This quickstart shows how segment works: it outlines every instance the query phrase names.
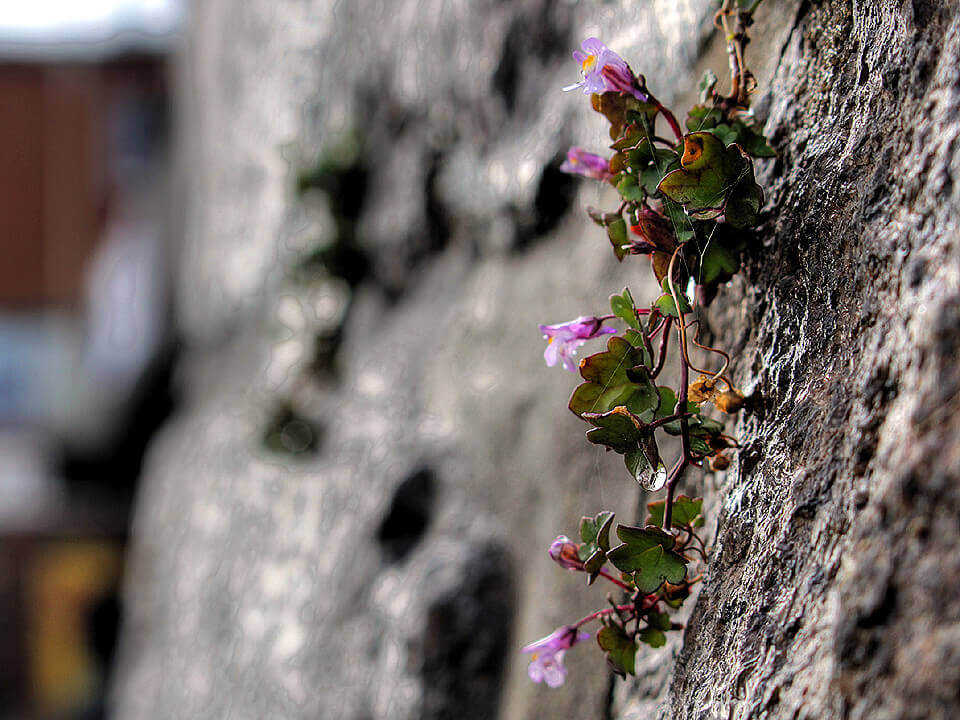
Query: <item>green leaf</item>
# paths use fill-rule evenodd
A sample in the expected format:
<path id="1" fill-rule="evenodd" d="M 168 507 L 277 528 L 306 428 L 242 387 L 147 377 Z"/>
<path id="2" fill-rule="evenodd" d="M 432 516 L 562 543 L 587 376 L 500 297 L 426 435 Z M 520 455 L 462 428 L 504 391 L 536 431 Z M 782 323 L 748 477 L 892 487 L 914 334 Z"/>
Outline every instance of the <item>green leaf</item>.
<path id="1" fill-rule="evenodd" d="M 579 529 L 581 541 L 587 544 L 595 544 L 605 549 L 609 549 L 609 530 L 615 513 L 608 511 L 601 511 L 592 518 L 585 516 L 581 518 Z M 602 544 L 598 541 L 604 537 L 606 538 Z"/>
<path id="2" fill-rule="evenodd" d="M 756 226 L 758 222 L 758 213 L 763 204 L 764 198 L 762 188 L 754 182 L 752 166 L 751 165 L 749 181 L 745 180 L 737 184 L 733 189 L 730 194 L 724 210 L 724 216 L 727 223 L 736 228 L 748 228 Z"/>
<path id="3" fill-rule="evenodd" d="M 685 148 L 681 161 L 682 167 L 668 174 L 657 188 L 666 196 L 683 205 L 687 214 L 694 219 L 709 220 L 724 214 L 728 223 L 735 227 L 748 227 L 756 224 L 758 211 L 763 201 L 762 189 L 755 182 L 752 163 L 744 151 L 735 144 L 725 147 L 722 141 L 711 132 L 690 133 L 684 138 Z"/>
<path id="4" fill-rule="evenodd" d="M 663 386 L 658 388 L 661 400 L 657 413 L 654 419 L 657 420 L 674 414 L 676 408 L 677 400 L 676 393 L 669 387 Z M 679 435 L 681 431 L 681 424 L 679 419 L 661 426 L 665 431 L 672 435 Z M 687 406 L 687 412 L 697 412 L 699 408 L 697 404 L 688 401 Z"/>
<path id="5" fill-rule="evenodd" d="M 702 513 L 703 498 L 691 498 L 682 494 L 674 500 L 671 521 L 671 527 L 682 527 L 689 525 L 701 528 L 704 524 Z M 648 513 L 647 524 L 659 527 L 663 525 L 665 506 L 665 500 L 647 504 Z"/>
<path id="6" fill-rule="evenodd" d="M 582 542 L 578 553 L 581 561 L 585 562 L 585 571 L 591 574 L 589 581 L 591 584 L 596 575 L 606 562 L 606 553 L 610 546 L 609 535 L 615 513 L 607 511 L 602 511 L 592 518 L 585 516 L 581 518 L 579 531 Z"/>
<path id="7" fill-rule="evenodd" d="M 684 136 L 684 153 L 681 159 L 681 168 L 669 173 L 659 184 L 658 189 L 669 198 L 683 205 L 689 215 L 697 219 L 712 219 L 722 214 L 729 193 L 747 171 L 749 162 L 737 147 L 725 148 L 720 139 L 710 132 L 695 132 Z"/>
<path id="8" fill-rule="evenodd" d="M 698 454 L 707 456 L 712 455 L 716 452 L 715 443 L 721 448 L 726 444 L 716 443 L 724 428 L 722 422 L 697 414 L 689 419 L 689 433 L 691 449 Z"/>
<path id="9" fill-rule="evenodd" d="M 674 553 L 668 553 L 659 545 L 637 555 L 638 570 L 634 574 L 634 581 L 640 591 L 646 593 L 651 593 L 658 589 L 664 582 L 676 578 L 673 582 L 681 582 L 685 574 L 685 566 L 679 556 Z"/>
<path id="10" fill-rule="evenodd" d="M 601 649 L 605 651 L 607 660 L 613 670 L 621 675 L 629 674 L 633 675 L 635 671 L 635 664 L 637 645 L 619 626 L 610 624 L 603 627 L 597 634 L 597 642 Z"/>
<path id="11" fill-rule="evenodd" d="M 645 135 L 643 128 L 633 124 L 625 128 L 623 136 L 610 146 L 613 150 L 622 151 L 634 147 Z"/>
<path id="12" fill-rule="evenodd" d="M 623 336 L 632 346 L 644 352 L 644 364 L 649 365 L 650 363 L 650 353 L 646 352 L 644 344 L 644 340 L 643 336 L 640 332 L 630 329 L 625 332 Z"/>
<path id="13" fill-rule="evenodd" d="M 715 451 L 710 441 L 715 433 L 711 433 L 700 427 L 692 427 L 689 431 L 690 449 L 697 454 L 706 456 L 713 455 Z"/>
<path id="14" fill-rule="evenodd" d="M 659 630 L 668 631 L 672 628 L 672 622 L 668 613 L 657 613 L 649 613 L 646 617 L 648 624 L 652 627 Z"/>
<path id="15" fill-rule="evenodd" d="M 703 429 L 706 432 L 710 434 L 719 434 L 723 432 L 724 428 L 723 423 L 714 419 L 699 414 L 695 419 L 696 421 L 696 426 Z"/>
<path id="16" fill-rule="evenodd" d="M 666 581 L 676 585 L 684 579 L 686 572 L 686 564 L 684 558 L 671 550 L 675 544 L 675 537 L 651 525 L 646 528 L 618 525 L 617 535 L 623 543 L 611 549 L 607 554 L 608 559 L 621 571 L 634 574 L 634 581 L 641 593 L 653 593 Z"/>
<path id="17" fill-rule="evenodd" d="M 596 575 L 606 562 L 606 556 L 604 551 L 598 548 L 597 547 L 584 561 L 584 571 L 592 575 Z"/>
<path id="18" fill-rule="evenodd" d="M 638 448 L 624 455 L 624 462 L 629 473 L 636 478 L 651 465 L 647 459 L 642 449 Z"/>
<path id="19" fill-rule="evenodd" d="M 631 292 L 625 287 L 621 295 L 610 295 L 610 301 L 611 309 L 614 315 L 622 320 L 631 329 L 625 332 L 623 336 L 631 345 L 643 352 L 643 365 L 652 366 L 653 353 L 648 340 L 642 333 L 642 325 L 636 311 L 636 307 Z"/>
<path id="20" fill-rule="evenodd" d="M 641 328 L 632 296 L 628 288 L 625 287 L 621 295 L 610 295 L 610 301 L 611 309 L 614 315 L 619 318 L 630 327 L 636 330 L 640 330 Z"/>
<path id="21" fill-rule="evenodd" d="M 627 152 L 628 164 L 638 178 L 639 185 L 646 195 L 652 196 L 657 194 L 657 188 L 660 182 L 667 173 L 680 167 L 680 156 L 675 150 L 668 148 L 661 148 L 653 146 L 649 138 L 644 138 L 636 147 Z"/>
<path id="22" fill-rule="evenodd" d="M 658 648 L 665 645 L 667 639 L 665 633 L 658 629 L 649 627 L 645 627 L 638 632 L 637 638 L 640 642 L 644 643 L 654 648 Z"/>
<path id="23" fill-rule="evenodd" d="M 643 365 L 638 365 L 627 370 L 627 377 L 635 385 L 635 390 L 626 402 L 626 409 L 645 423 L 651 422 L 654 418 L 660 403 L 660 396 L 656 386 L 651 379 L 649 369 Z"/>
<path id="24" fill-rule="evenodd" d="M 698 284 L 704 285 L 727 280 L 739 271 L 741 266 L 739 251 L 732 248 L 727 244 L 715 240 L 710 242 L 700 259 L 700 265 L 697 280 Z"/>
<path id="25" fill-rule="evenodd" d="M 592 443 L 602 445 L 620 454 L 626 454 L 638 449 L 638 439 L 646 432 L 643 425 L 635 415 L 621 405 L 606 413 L 585 413 L 581 416 L 596 427 L 586 433 L 587 440 Z"/>
<path id="26" fill-rule="evenodd" d="M 765 137 L 757 126 L 747 126 L 745 125 L 738 135 L 737 142 L 747 153 L 755 157 L 764 158 L 775 157 L 776 153 L 769 145 Z"/>
<path id="27" fill-rule="evenodd" d="M 664 212 L 671 222 L 678 244 L 683 244 L 693 239 L 696 235 L 696 231 L 691 220 L 686 214 L 680 204 L 674 202 L 667 198 L 663 198 L 663 208 Z"/>
<path id="28" fill-rule="evenodd" d="M 660 419 L 668 416 L 674 413 L 676 406 L 677 399 L 676 394 L 670 387 L 662 386 L 658 388 L 661 399 L 660 407 L 655 418 Z"/>
<path id="29" fill-rule="evenodd" d="M 714 128 L 723 121 L 724 117 L 721 109 L 716 107 L 709 107 L 701 104 L 691 108 L 685 123 L 689 132 L 694 133 Z"/>
<path id="30" fill-rule="evenodd" d="M 606 227 L 622 217 L 621 213 L 611 212 L 607 212 L 588 206 L 586 209 L 588 216 L 598 225 L 602 227 Z"/>
<path id="31" fill-rule="evenodd" d="M 622 261 L 623 257 L 628 253 L 625 247 L 628 243 L 627 228 L 626 224 L 622 217 L 618 215 L 615 219 L 606 224 L 607 234 L 613 248 L 618 261 Z"/>
<path id="32" fill-rule="evenodd" d="M 626 113 L 626 117 L 629 122 L 646 131 L 650 132 L 654 126 L 654 122 L 659 110 L 658 106 L 652 103 L 643 103 L 638 101 L 630 102 L 634 98 L 628 98 L 629 107 Z"/>
<path id="33" fill-rule="evenodd" d="M 606 413 L 619 406 L 629 407 L 632 396 L 639 393 L 643 396 L 650 392 L 648 382 L 638 382 L 639 378 L 637 372 L 633 371 L 633 379 L 627 374 L 627 370 L 632 370 L 645 362 L 645 353 L 620 336 L 614 336 L 608 340 L 607 351 L 588 356 L 581 361 L 580 368 L 581 376 L 587 381 L 576 388 L 569 402 L 569 409 L 581 418 L 584 413 Z"/>
<path id="34" fill-rule="evenodd" d="M 718 136 L 726 145 L 736 143 L 749 155 L 762 158 L 775 157 L 776 153 L 769 145 L 762 132 L 761 126 L 754 121 L 746 122 L 742 119 L 736 117 L 732 118 L 726 117 L 720 108 L 703 105 L 697 105 L 690 109 L 686 122 L 687 129 L 691 132 L 709 131 Z"/>
<path id="35" fill-rule="evenodd" d="M 626 202 L 642 202 L 646 195 L 645 190 L 639 186 L 636 179 L 629 175 L 623 175 L 617 185 L 617 189 Z"/>
<path id="36" fill-rule="evenodd" d="M 678 318 L 679 314 L 675 303 L 672 294 L 666 293 L 657 298 L 654 305 L 663 315 Z M 680 306 L 680 312 L 685 313 L 691 312 L 692 308 L 685 294 L 677 288 L 677 296 Z"/>

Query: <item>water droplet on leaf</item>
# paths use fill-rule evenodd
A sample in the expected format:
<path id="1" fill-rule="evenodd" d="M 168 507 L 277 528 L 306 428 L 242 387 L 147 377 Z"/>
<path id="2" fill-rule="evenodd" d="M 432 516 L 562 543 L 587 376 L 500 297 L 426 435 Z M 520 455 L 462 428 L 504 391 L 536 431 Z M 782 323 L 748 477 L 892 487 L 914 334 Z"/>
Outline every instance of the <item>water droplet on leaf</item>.
<path id="1" fill-rule="evenodd" d="M 667 471 L 665 465 L 661 462 L 655 470 L 648 465 L 638 471 L 635 477 L 638 483 L 647 491 L 655 492 L 660 490 L 665 486 L 667 478 Z"/>

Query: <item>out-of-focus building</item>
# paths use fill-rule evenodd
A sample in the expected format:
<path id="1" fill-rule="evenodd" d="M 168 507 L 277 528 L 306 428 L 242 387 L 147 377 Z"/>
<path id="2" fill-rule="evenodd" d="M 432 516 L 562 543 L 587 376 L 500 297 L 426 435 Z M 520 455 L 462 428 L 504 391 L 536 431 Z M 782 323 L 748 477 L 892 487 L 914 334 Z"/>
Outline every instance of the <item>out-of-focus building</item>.
<path id="1" fill-rule="evenodd" d="M 131 497 L 146 439 L 168 409 L 163 371 L 171 348 L 168 293 L 167 168 L 167 59 L 177 35 L 181 8 L 171 0 L 34 0 L 0 14 L 0 448 L 0 634 L 0 718 L 100 718 L 105 674 L 118 616 L 115 589 L 119 579 Z"/>

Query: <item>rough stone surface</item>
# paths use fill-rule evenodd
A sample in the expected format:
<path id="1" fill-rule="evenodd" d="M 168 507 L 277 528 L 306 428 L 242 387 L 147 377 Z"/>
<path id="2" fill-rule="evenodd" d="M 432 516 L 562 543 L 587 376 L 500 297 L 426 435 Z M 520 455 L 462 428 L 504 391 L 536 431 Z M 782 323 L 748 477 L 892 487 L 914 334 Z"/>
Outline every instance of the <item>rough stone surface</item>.
<path id="1" fill-rule="evenodd" d="M 960 260 L 958 253 L 957 141 L 960 129 L 960 13 L 954 5 L 918 2 L 780 2 L 775 14 L 785 20 L 760 106 L 780 157 L 762 172 L 770 215 L 746 274 L 720 296 L 708 315 L 717 340 L 736 352 L 735 374 L 748 393 L 750 409 L 737 431 L 744 447 L 721 489 L 722 505 L 710 571 L 691 618 L 666 694 L 649 693 L 642 683 L 624 692 L 620 717 L 638 717 L 653 704 L 664 718 L 952 718 L 960 712 L 956 659 L 959 653 L 956 546 L 960 540 L 957 421 Z"/>
<path id="2" fill-rule="evenodd" d="M 601 309 L 604 297 L 628 284 L 643 298 L 645 267 L 615 262 L 578 206 L 613 202 L 591 186 L 578 191 L 556 172 L 557 153 L 573 142 L 600 149 L 605 130 L 582 96 L 557 92 L 577 72 L 568 53 L 584 36 L 598 34 L 630 60 L 666 102 L 690 92 L 704 64 L 723 70 L 723 52 L 711 38 L 710 1 L 559 2 L 199 0 L 181 71 L 182 250 L 178 312 L 187 347 L 180 377 L 185 405 L 154 444 L 141 489 L 126 596 L 127 614 L 114 697 L 117 718 L 503 718 L 956 717 L 960 631 L 955 548 L 960 540 L 956 425 L 960 328 L 956 156 L 960 120 L 960 12 L 936 2 L 766 0 L 750 52 L 764 92 L 757 105 L 780 156 L 760 167 L 770 213 L 745 274 L 721 293 L 704 317 L 719 344 L 735 350 L 734 374 L 751 398 L 738 432 L 744 447 L 730 473 L 701 483 L 717 521 L 711 565 L 682 637 L 638 657 L 638 678 L 611 686 L 594 647 L 570 651 L 568 684 L 554 692 L 528 682 L 519 647 L 603 602 L 541 552 L 558 532 L 573 533 L 577 517 L 606 507 L 630 518 L 639 496 L 619 463 L 581 440 L 582 426 L 563 406 L 574 377 L 543 368 L 537 325 Z M 360 283 L 296 273 L 305 252 L 347 236 L 369 262 Z M 351 136 L 362 152 L 326 193 L 296 194 L 297 175 Z M 314 349 L 344 315 L 346 320 L 333 371 L 319 371 Z"/>

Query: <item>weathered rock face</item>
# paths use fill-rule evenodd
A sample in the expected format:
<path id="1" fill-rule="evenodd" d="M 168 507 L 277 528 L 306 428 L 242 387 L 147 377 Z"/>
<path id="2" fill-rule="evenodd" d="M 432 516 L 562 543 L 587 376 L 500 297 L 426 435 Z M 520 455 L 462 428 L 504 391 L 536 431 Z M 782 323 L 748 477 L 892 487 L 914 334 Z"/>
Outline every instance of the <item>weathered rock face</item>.
<path id="1" fill-rule="evenodd" d="M 127 619 L 114 700 L 117 718 L 280 718 L 777 717 L 951 717 L 957 710 L 958 609 L 952 548 L 959 541 L 956 423 L 959 266 L 955 145 L 960 128 L 960 15 L 934 3 L 766 2 L 749 52 L 764 93 L 757 104 L 781 157 L 759 169 L 771 213 L 745 275 L 721 293 L 705 317 L 721 344 L 736 351 L 735 376 L 751 394 L 738 465 L 705 487 L 718 521 L 711 566 L 682 638 L 639 659 L 640 676 L 613 689 L 594 647 L 569 652 L 570 679 L 561 691 L 530 684 L 517 648 L 602 603 L 602 595 L 551 564 L 542 551 L 557 533 L 573 534 L 577 517 L 606 507 L 630 518 L 638 493 L 619 463 L 581 441 L 581 424 L 563 407 L 574 377 L 543 368 L 537 324 L 602 310 L 604 297 L 628 284 L 643 298 L 645 267 L 615 262 L 578 206 L 615 202 L 557 173 L 557 153 L 573 143 L 603 148 L 605 129 L 581 96 L 557 92 L 577 74 L 568 51 L 594 33 L 622 52 L 664 100 L 691 90 L 704 55 L 722 70 L 722 48 L 710 44 L 712 3 L 705 0 L 606 3 L 280 0 L 200 0 L 183 68 L 180 318 L 188 348 L 181 374 L 185 406 L 154 445 L 143 482 L 127 591 Z M 318 250 L 339 278 L 311 271 Z"/>
<path id="2" fill-rule="evenodd" d="M 735 473 L 728 479 L 709 576 L 693 614 L 670 688 L 670 716 L 911 718 L 956 717 L 960 701 L 956 659 L 960 651 L 957 563 L 960 451 L 957 441 L 958 324 L 960 193 L 953 183 L 960 165 L 956 151 L 960 125 L 960 13 L 955 5 L 920 2 L 782 4 L 782 47 L 767 94 L 768 130 L 781 156 L 766 175 L 771 217 L 747 275 L 718 300 L 710 321 L 720 340 L 738 353 L 737 371 L 754 406 L 739 431 L 744 444 Z"/>

